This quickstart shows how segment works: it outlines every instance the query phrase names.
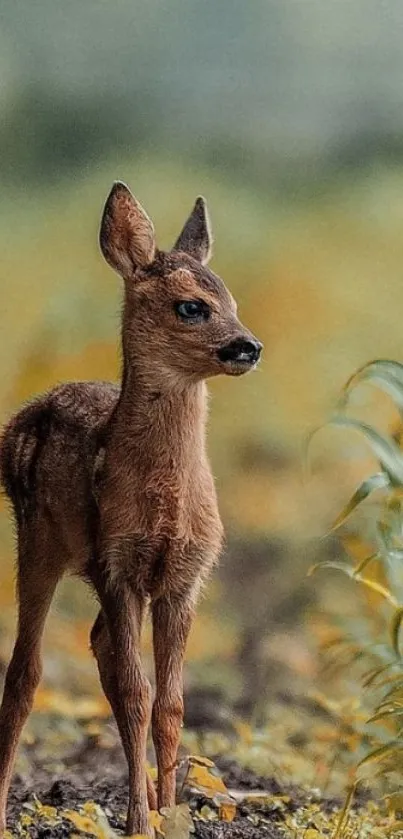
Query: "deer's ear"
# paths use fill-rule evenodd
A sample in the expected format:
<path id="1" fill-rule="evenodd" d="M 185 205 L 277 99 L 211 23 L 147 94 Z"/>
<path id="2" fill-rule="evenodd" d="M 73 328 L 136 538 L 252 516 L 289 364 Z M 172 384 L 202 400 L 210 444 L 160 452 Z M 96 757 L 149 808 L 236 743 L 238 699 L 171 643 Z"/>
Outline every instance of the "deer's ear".
<path id="1" fill-rule="evenodd" d="M 144 267 L 153 262 L 156 249 L 154 227 L 146 212 L 124 183 L 116 182 L 113 186 L 105 204 L 100 230 L 100 246 L 103 254 L 108 264 L 126 279 L 130 278 L 137 267 Z"/>
<path id="2" fill-rule="evenodd" d="M 174 250 L 180 250 L 192 256 L 203 264 L 207 264 L 212 254 L 212 245 L 213 243 L 207 207 L 204 198 L 200 196 L 197 199 L 193 209 L 183 228 L 181 233 L 174 246 Z"/>

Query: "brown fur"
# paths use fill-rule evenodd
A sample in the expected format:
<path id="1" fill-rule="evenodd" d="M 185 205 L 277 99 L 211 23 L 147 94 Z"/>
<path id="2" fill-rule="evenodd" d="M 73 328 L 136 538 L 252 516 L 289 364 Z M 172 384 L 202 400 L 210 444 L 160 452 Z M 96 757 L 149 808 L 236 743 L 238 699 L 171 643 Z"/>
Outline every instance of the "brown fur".
<path id="1" fill-rule="evenodd" d="M 147 806 L 156 807 L 155 790 L 145 771 L 147 729 L 151 719 L 158 766 L 158 807 L 175 803 L 175 764 L 183 714 L 182 669 L 185 647 L 199 591 L 219 556 L 223 536 L 214 486 L 205 450 L 206 390 L 204 379 L 222 372 L 238 375 L 255 364 L 219 359 L 218 351 L 240 341 L 261 348 L 237 319 L 234 301 L 221 280 L 201 264 L 207 260 L 211 244 L 205 203 L 199 199 L 171 253 L 157 251 L 152 224 L 136 199 L 123 184 L 116 184 L 107 200 L 99 237 L 105 258 L 126 280 L 122 331 L 123 371 L 121 388 L 105 382 L 68 383 L 33 401 L 10 421 L 1 440 L 0 463 L 2 481 L 14 507 L 18 533 L 18 583 L 19 617 L 17 639 L 7 674 L 0 716 L 0 835 L 4 832 L 6 802 L 16 748 L 41 674 L 40 646 L 44 623 L 57 582 L 66 570 L 82 577 L 96 590 L 101 609 L 90 636 L 102 685 L 115 715 L 129 767 L 129 803 L 127 833 L 148 833 Z M 157 694 L 152 707 L 150 685 L 142 669 L 139 646 L 146 606 L 152 609 Z M 201 300 L 210 307 L 210 318 L 198 322 L 183 322 L 174 308 L 175 301 Z"/>

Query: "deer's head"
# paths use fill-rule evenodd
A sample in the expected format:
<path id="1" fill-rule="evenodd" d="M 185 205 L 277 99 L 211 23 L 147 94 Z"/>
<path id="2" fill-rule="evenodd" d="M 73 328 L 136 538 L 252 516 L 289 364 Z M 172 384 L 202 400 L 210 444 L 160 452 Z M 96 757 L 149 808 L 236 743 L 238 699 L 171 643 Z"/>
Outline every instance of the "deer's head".
<path id="1" fill-rule="evenodd" d="M 168 382 L 176 379 L 199 380 L 219 374 L 240 375 L 254 368 L 259 360 L 262 344 L 239 322 L 235 301 L 222 280 L 207 267 L 211 252 L 212 241 L 205 200 L 199 197 L 172 250 L 166 253 L 157 249 L 153 224 L 140 204 L 123 183 L 116 182 L 106 202 L 100 230 L 100 244 L 105 259 L 125 280 L 125 307 L 123 325 L 123 346 L 127 361 L 147 370 L 147 375 L 157 374 Z"/>

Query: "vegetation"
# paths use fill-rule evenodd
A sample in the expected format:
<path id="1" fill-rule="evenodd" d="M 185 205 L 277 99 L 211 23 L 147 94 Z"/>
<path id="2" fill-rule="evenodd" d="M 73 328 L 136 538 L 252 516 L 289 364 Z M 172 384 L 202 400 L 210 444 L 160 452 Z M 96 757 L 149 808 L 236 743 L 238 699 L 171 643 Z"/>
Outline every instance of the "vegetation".
<path id="1" fill-rule="evenodd" d="M 327 560 L 311 569 L 329 568 L 341 571 L 361 587 L 364 601 L 357 617 L 346 624 L 340 615 L 340 632 L 328 645 L 336 655 L 341 652 L 343 665 L 361 673 L 362 692 L 357 701 L 354 726 L 359 735 L 353 768 L 351 792 L 346 804 L 347 811 L 358 783 L 369 769 L 372 784 L 383 791 L 391 811 L 401 813 L 403 802 L 400 790 L 401 783 L 403 744 L 403 661 L 401 643 L 401 627 L 403 619 L 403 457 L 401 446 L 403 439 L 403 364 L 386 360 L 377 360 L 364 365 L 348 380 L 339 403 L 339 409 L 329 425 L 346 430 L 358 432 L 367 443 L 381 469 L 364 479 L 333 524 L 335 531 L 350 523 L 341 537 L 351 561 Z M 356 390 L 365 384 L 373 385 L 390 396 L 398 411 L 398 421 L 392 422 L 390 433 L 381 432 L 371 425 L 349 414 L 349 409 Z M 357 529 L 349 519 L 368 498 L 372 501 L 369 514 Z M 393 827 L 396 832 L 403 828 L 403 821 L 398 818 Z"/>

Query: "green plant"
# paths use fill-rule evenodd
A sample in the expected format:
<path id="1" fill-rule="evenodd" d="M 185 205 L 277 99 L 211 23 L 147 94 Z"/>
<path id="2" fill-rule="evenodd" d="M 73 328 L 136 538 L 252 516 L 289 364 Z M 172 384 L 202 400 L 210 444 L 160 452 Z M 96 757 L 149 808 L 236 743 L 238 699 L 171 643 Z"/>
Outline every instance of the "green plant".
<path id="1" fill-rule="evenodd" d="M 365 533 L 360 533 L 360 538 L 373 547 L 358 561 L 349 557 L 349 539 L 341 537 L 347 552 L 345 560 L 332 560 L 321 562 L 312 569 L 329 568 L 341 571 L 362 588 L 365 606 L 362 614 L 344 630 L 343 642 L 349 649 L 350 659 L 365 665 L 362 681 L 363 695 L 362 706 L 372 709 L 362 731 L 361 745 L 356 759 L 356 777 L 360 778 L 364 768 L 370 765 L 377 768 L 373 776 L 380 776 L 388 781 L 400 780 L 403 769 L 403 644 L 401 636 L 403 617 L 403 453 L 400 446 L 403 435 L 403 365 L 393 361 L 377 360 L 362 367 L 349 379 L 343 390 L 335 415 L 327 425 L 358 432 L 368 444 L 379 465 L 379 470 L 365 479 L 357 489 L 332 526 L 332 531 L 341 529 L 369 496 L 373 502 L 371 515 Z M 363 383 L 373 385 L 387 393 L 392 399 L 399 412 L 400 420 L 399 427 L 389 434 L 381 433 L 374 427 L 348 414 L 351 394 Z M 397 810 L 403 810 L 403 797 L 390 794 L 390 804 Z"/>

